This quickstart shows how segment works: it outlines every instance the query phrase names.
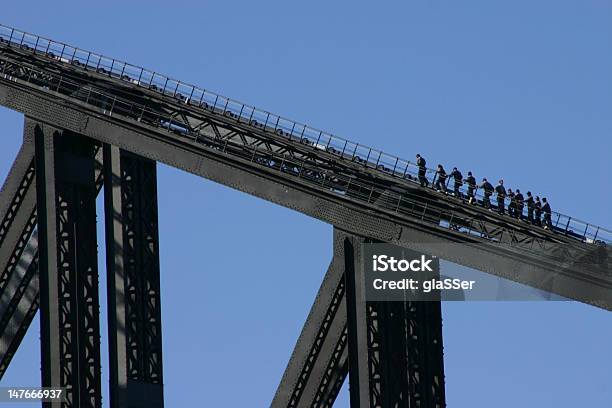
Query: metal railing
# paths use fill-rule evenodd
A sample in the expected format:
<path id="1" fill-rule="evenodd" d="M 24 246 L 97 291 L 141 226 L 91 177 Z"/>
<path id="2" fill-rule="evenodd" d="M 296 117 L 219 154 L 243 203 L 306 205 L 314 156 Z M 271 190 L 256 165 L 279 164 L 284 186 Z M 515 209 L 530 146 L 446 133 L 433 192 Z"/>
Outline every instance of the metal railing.
<path id="1" fill-rule="evenodd" d="M 355 142 L 344 139 L 226 97 L 182 82 L 143 68 L 12 28 L 0 24 L 0 45 L 11 46 L 86 70 L 90 70 L 146 88 L 182 103 L 232 117 L 240 123 L 244 123 L 327 152 L 344 160 L 352 161 L 390 176 L 417 183 L 419 167 L 414 163 Z M 76 87 L 86 92 L 84 102 L 90 104 L 97 98 L 104 102 L 103 111 L 110 115 L 116 113 L 131 116 L 137 115 L 138 120 L 142 120 L 144 116 L 156 117 L 159 122 L 175 133 L 188 130 L 174 125 L 174 120 L 170 117 L 165 117 L 147 108 L 80 85 L 60 75 L 56 91 L 69 90 L 74 98 Z M 552 222 L 555 231 L 578 237 L 587 242 L 601 241 L 607 243 L 612 243 L 612 231 L 600 227 L 557 212 L 551 212 Z M 426 169 L 426 177 L 430 178 L 433 186 L 436 175 L 434 169 Z M 477 199 L 483 197 L 477 187 L 474 193 Z M 465 182 L 460 189 L 465 196 L 466 187 Z M 451 183 L 450 176 L 446 183 Z"/>

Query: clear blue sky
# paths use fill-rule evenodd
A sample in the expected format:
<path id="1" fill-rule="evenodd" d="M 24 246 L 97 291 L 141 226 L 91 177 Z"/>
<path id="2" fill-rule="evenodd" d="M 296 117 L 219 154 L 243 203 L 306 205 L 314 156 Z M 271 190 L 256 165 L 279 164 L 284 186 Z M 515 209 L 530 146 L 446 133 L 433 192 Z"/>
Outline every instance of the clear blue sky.
<path id="1" fill-rule="evenodd" d="M 2 23 L 141 65 L 409 159 L 419 152 L 432 164 L 439 162 L 494 179 L 504 176 L 507 185 L 549 196 L 552 208 L 608 227 L 612 226 L 610 211 L 612 163 L 612 3 L 608 0 L 376 2 L 178 1 L 104 1 L 91 8 L 81 1 L 47 1 L 9 2 L 2 7 Z M 167 407 L 263 407 L 269 404 L 331 256 L 331 226 L 160 164 L 159 181 L 165 390 Z M 455 304 L 443 304 L 448 406 L 453 407 L 603 407 L 612 404 L 612 314 L 574 302 Z M 38 385 L 40 380 L 39 324 L 36 319 L 1 385 Z M 3 180 L 20 143 L 22 119 L 18 114 L 1 109 L 0 174 Z M 99 224 L 100 262 L 104 283 L 103 224 Z M 346 385 L 336 406 L 348 407 Z M 105 390 L 109 380 L 105 360 L 103 368 Z M 101 305 L 104 334 L 106 308 Z M 108 344 L 103 338 L 103 356 Z"/>

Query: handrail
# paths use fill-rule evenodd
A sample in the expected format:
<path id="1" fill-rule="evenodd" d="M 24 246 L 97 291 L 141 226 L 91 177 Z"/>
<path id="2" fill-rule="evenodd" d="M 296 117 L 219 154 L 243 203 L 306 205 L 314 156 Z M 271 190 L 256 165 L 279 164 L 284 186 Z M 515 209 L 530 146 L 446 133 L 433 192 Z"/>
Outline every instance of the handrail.
<path id="1" fill-rule="evenodd" d="M 181 103 L 234 116 L 238 121 L 243 120 L 249 124 L 302 143 L 348 160 L 362 164 L 366 168 L 370 168 L 390 176 L 417 183 L 418 166 L 411 162 L 369 147 L 330 134 L 223 96 L 130 64 L 35 35 L 0 24 L 0 45 L 15 46 L 35 54 L 39 52 L 56 61 L 84 69 L 94 69 L 97 73 L 105 74 L 177 99 Z M 567 220 L 565 232 L 575 234 L 584 227 L 582 238 L 589 243 L 598 239 L 603 242 L 612 243 L 612 231 L 594 225 L 557 212 L 552 212 L 557 218 L 556 227 L 560 220 Z M 114 113 L 116 101 L 124 105 L 131 102 L 121 101 L 113 96 L 105 95 L 105 98 L 112 98 L 113 102 L 110 108 L 110 113 Z M 432 186 L 435 179 L 436 171 L 426 168 L 426 176 L 434 175 L 432 179 Z M 474 192 L 477 198 L 483 198 L 477 187 Z M 167 117 L 166 122 L 170 130 L 173 120 Z M 58 89 L 62 82 L 71 82 L 61 76 Z M 143 116 L 147 108 L 137 107 Z M 465 181 L 461 189 L 465 193 Z M 89 88 L 87 102 L 91 93 Z M 369 158 L 376 158 L 375 163 Z M 448 176 L 447 183 L 452 182 Z"/>

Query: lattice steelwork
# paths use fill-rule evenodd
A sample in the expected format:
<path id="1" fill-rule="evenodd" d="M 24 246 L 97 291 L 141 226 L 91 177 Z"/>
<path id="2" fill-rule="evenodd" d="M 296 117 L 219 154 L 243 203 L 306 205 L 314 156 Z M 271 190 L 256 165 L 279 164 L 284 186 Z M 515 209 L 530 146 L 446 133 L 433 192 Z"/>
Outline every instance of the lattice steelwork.
<path id="1" fill-rule="evenodd" d="M 19 345 L 38 309 L 39 302 L 38 287 L 38 258 L 35 254 L 25 273 L 18 281 L 18 285 L 13 292 L 8 304 L 3 304 L 2 314 L 0 317 L 0 333 L 10 335 L 19 341 L 8 341 L 0 346 L 2 353 L 0 353 L 0 379 L 2 378 Z M 21 321 L 13 321 L 17 313 L 24 313 L 21 317 Z M 24 305 L 24 310 L 19 310 L 19 305 Z"/>
<path id="2" fill-rule="evenodd" d="M 333 257 L 286 369 L 271 405 L 272 408 L 313 406 L 320 407 L 332 405 L 348 372 L 347 355 L 346 304 L 346 285 L 344 277 L 344 258 L 343 241 L 346 234 L 335 229 L 333 243 Z"/>
<path id="3" fill-rule="evenodd" d="M 105 193 L 108 284 L 111 376 L 111 406 L 116 407 L 130 407 L 145 404 L 149 407 L 163 407 L 162 336 L 161 327 L 159 249 L 157 204 L 156 163 L 111 146 L 105 145 L 104 150 Z"/>
<path id="4" fill-rule="evenodd" d="M 4 293 L 5 290 L 9 281 L 12 277 L 16 267 L 20 260 L 32 233 L 36 225 L 36 211 L 34 210 L 28 218 L 27 224 L 23 230 L 6 266 L 0 276 L 0 293 Z"/>
<path id="5" fill-rule="evenodd" d="M 7 184 L 3 186 L 2 193 L 4 200 L 0 205 L 0 239 L 1 257 L 9 261 L 0 265 L 0 294 L 4 293 L 7 285 L 12 276 L 16 266 L 20 259 L 27 242 L 35 227 L 35 195 L 32 188 L 35 178 L 35 167 L 33 155 L 33 142 L 31 138 L 32 131 L 31 126 L 26 120 L 24 132 L 24 143 L 18 155 L 18 159 L 11 169 L 7 178 Z M 4 196 L 10 193 L 10 198 Z"/>
<path id="6" fill-rule="evenodd" d="M 3 243 L 9 228 L 12 222 L 20 208 L 27 191 L 34 180 L 35 174 L 34 160 L 32 160 L 21 182 L 18 190 L 9 206 L 8 210 L 0 226 L 0 245 L 4 244 Z"/>
<path id="7" fill-rule="evenodd" d="M 26 226 L 20 233 L 11 253 L 1 257 L 0 265 L 5 265 L 0 281 L 3 282 L 0 299 L 0 379 L 2 378 L 19 345 L 38 309 L 39 303 L 38 264 L 38 237 L 35 228 L 36 222 L 35 183 L 27 180 L 34 178 L 34 133 L 38 122 L 26 117 L 24 124 L 24 144 L 2 190 L 3 197 L 7 193 L 13 196 L 19 196 L 21 217 L 31 210 L 31 215 L 20 222 L 11 222 L 7 231 L 14 233 L 20 228 L 22 223 L 26 221 Z M 102 156 L 100 146 L 96 145 L 96 164 L 95 168 L 96 180 L 96 191 L 100 190 L 102 186 Z M 15 185 L 15 180 L 21 180 L 18 184 L 18 188 L 11 188 L 11 184 Z M 17 202 L 17 198 L 5 200 L 9 203 Z M 20 217 L 12 217 L 13 221 Z"/>
<path id="8" fill-rule="evenodd" d="M 226 124 L 247 125 L 253 130 L 266 132 L 266 143 L 277 143 L 297 142 L 310 146 L 316 157 L 362 173 L 371 173 L 372 177 L 402 183 L 408 180 L 415 182 L 418 168 L 415 164 L 392 155 L 326 133 L 214 93 L 130 64 L 0 25 L 0 44 L 17 55 L 18 65 L 10 61 L 0 61 L 4 65 L 2 72 L 42 86 L 47 89 L 68 95 L 103 109 L 104 113 L 110 115 L 117 114 L 134 118 L 138 121 L 166 129 L 176 134 L 192 137 L 205 136 L 204 128 L 208 126 L 202 118 L 216 117 Z M 559 213 L 553 213 L 555 229 L 577 239 L 612 241 L 612 232 Z M 84 71 L 93 76 L 118 86 L 98 87 L 82 83 L 82 75 Z M 143 97 L 141 91 L 159 100 L 152 103 L 149 98 Z"/>
<path id="9" fill-rule="evenodd" d="M 1 291 L 3 304 L 2 305 L 2 315 L 0 315 L 0 334 L 5 331 L 22 298 L 28 289 L 30 282 L 38 272 L 38 258 L 37 253 L 33 253 L 30 242 L 29 247 L 25 246 L 21 250 L 18 259 L 20 261 L 12 265 L 11 278 L 14 284 L 3 287 Z M 36 233 L 31 239 L 36 243 Z M 0 368 L 0 379 L 4 371 Z M 28 253 L 24 255 L 25 248 L 29 249 Z"/>
<path id="10" fill-rule="evenodd" d="M 347 284 L 347 307 L 349 350 L 349 376 L 351 388 L 351 404 L 357 407 L 380 408 L 392 407 L 403 408 L 445 408 L 441 305 L 439 301 L 427 302 L 379 302 L 365 301 L 362 244 L 372 240 L 348 236 L 345 240 L 345 277 Z"/>
<path id="11" fill-rule="evenodd" d="M 66 407 L 101 407 L 100 342 L 95 197 L 96 196 L 94 164 L 95 146 L 92 140 L 57 130 L 41 124 L 36 128 L 36 145 L 39 229 L 40 237 L 41 321 L 42 352 L 42 386 L 66 387 L 66 402 L 60 405 Z M 51 406 L 60 403 L 45 403 Z"/>
<path id="12" fill-rule="evenodd" d="M 124 221 L 124 235 L 127 301 L 126 308 L 126 335 L 128 339 L 128 374 L 131 379 L 157 384 L 161 383 L 162 375 L 161 342 L 161 322 L 158 240 L 157 209 L 156 169 L 154 162 L 146 161 L 125 152 L 121 157 L 122 179 L 122 197 Z"/>
<path id="13" fill-rule="evenodd" d="M 27 56 L 18 55 L 16 60 L 1 60 L 3 73 L 11 79 L 19 79 L 82 102 L 107 115 L 125 117 L 152 129 L 186 137 L 219 154 L 248 161 L 253 164 L 294 177 L 313 188 L 329 192 L 341 198 L 359 202 L 379 211 L 425 222 L 431 225 L 495 243 L 503 243 L 529 251 L 535 245 L 539 245 L 538 255 L 544 255 L 543 242 L 570 243 L 566 249 L 570 259 L 591 250 L 592 245 L 573 245 L 578 242 L 571 226 L 577 223 L 584 228 L 582 239 L 607 239 L 607 230 L 558 215 L 557 224 L 566 220 L 564 234 L 554 234 L 513 221 L 503 220 L 481 208 L 460 206 L 429 191 L 421 191 L 408 179 L 389 178 L 375 166 L 368 167 L 336 150 L 331 152 L 315 140 L 292 138 L 259 122 L 245 119 L 233 112 L 208 104 L 203 108 L 186 105 L 170 98 L 165 99 L 163 104 L 153 103 L 148 99 L 139 97 L 131 101 L 97 88 L 90 82 L 84 82 L 81 76 L 66 77 L 43 68 L 48 62 L 41 56 L 40 67 L 24 61 L 30 61 Z M 10 48 L 9 51 L 29 55 L 28 51 Z M 551 259 L 558 255 L 553 253 Z"/>
<path id="14" fill-rule="evenodd" d="M 369 366 L 370 390 L 370 407 L 394 407 L 441 408 L 445 406 L 441 315 L 440 302 L 367 302 Z"/>
<path id="15" fill-rule="evenodd" d="M 326 367 L 325 372 L 318 387 L 313 406 L 328 408 L 332 407 L 348 373 L 348 352 L 347 348 L 348 338 L 348 333 L 345 325 L 339 340 Z M 338 319 L 346 320 L 344 318 L 338 317 Z M 346 303 L 346 298 L 342 300 Z"/>
<path id="16" fill-rule="evenodd" d="M 345 301 L 345 284 L 341 280 L 334 294 L 331 302 L 316 337 L 316 339 L 309 353 L 307 362 L 304 367 L 290 400 L 288 406 L 293 407 L 300 407 L 299 403 L 302 391 L 309 378 L 312 369 L 312 365 L 320 352 L 331 325 L 335 318 L 341 303 Z M 321 393 L 328 385 L 329 379 L 323 378 L 319 387 Z M 341 353 L 346 341 L 341 340 L 336 347 L 341 355 Z M 335 355 L 333 359 L 338 359 L 340 355 Z M 330 374 L 326 373 L 329 378 Z M 336 361 L 332 361 L 331 365 Z"/>
<path id="17" fill-rule="evenodd" d="M 440 302 L 364 302 L 361 245 L 375 239 L 411 247 L 435 242 L 481 244 L 488 257 L 474 267 L 487 271 L 495 260 L 507 266 L 534 266 L 538 272 L 562 268 L 567 281 L 603 294 L 612 289 L 608 243 L 612 243 L 612 232 L 560 214 L 554 214 L 552 232 L 469 205 L 463 200 L 417 186 L 414 164 L 146 70 L 0 25 L 0 104 L 41 119 L 26 121 L 26 135 L 36 129 L 36 158 L 22 154 L 19 177 L 9 177 L 9 192 L 1 191 L 6 206 L 0 206 L 0 378 L 41 302 L 42 362 L 43 385 L 68 387 L 68 406 L 101 406 L 95 221 L 95 197 L 104 182 L 106 214 L 111 401 L 113 407 L 163 408 L 163 384 L 156 176 L 155 161 L 161 161 L 299 211 L 335 225 L 333 258 L 271 406 L 275 407 L 331 407 L 348 372 L 352 407 L 444 408 L 445 402 Z M 612 310 L 610 302 L 587 291 L 569 295 Z M 101 149 L 104 142 L 104 166 L 92 159 Z M 36 211 L 32 199 L 34 178 L 38 186 Z M 484 253 L 472 248 L 467 257 L 477 258 Z M 41 249 L 37 257 L 36 215 Z M 456 260 L 451 249 L 438 254 Z M 38 289 L 37 261 L 40 266 L 40 296 Z M 469 266 L 475 261 L 458 258 Z M 529 284 L 542 285 L 536 278 Z"/>

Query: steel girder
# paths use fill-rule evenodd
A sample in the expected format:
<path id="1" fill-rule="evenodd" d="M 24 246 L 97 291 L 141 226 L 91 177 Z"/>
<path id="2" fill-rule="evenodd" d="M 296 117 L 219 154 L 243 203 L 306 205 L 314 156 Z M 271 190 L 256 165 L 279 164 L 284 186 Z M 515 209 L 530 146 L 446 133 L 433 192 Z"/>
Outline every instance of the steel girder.
<path id="1" fill-rule="evenodd" d="M 1 193 L 2 199 L 0 206 L 0 215 L 2 222 L 0 226 L 0 273 L 0 293 L 5 297 L 10 291 L 8 286 L 14 277 L 14 271 L 31 235 L 35 228 L 35 215 L 36 197 L 35 180 L 34 149 L 31 124 L 27 120 L 24 127 L 24 142 L 10 171 Z"/>
<path id="2" fill-rule="evenodd" d="M 383 172 L 352 163 L 315 145 L 302 146 L 299 140 L 276 134 L 276 128 L 242 119 L 230 111 L 213 106 L 199 107 L 154 92 L 135 88 L 124 81 L 57 61 L 16 47 L 5 46 L 0 57 L 3 76 L 0 80 L 11 89 L 6 92 L 5 105 L 21 111 L 33 110 L 38 115 L 53 123 L 64 116 L 63 126 L 156 160 L 166 156 L 165 163 L 202 175 L 209 172 L 202 160 L 208 158 L 272 178 L 281 178 L 286 186 L 299 188 L 311 195 L 320 195 L 342 203 L 340 207 L 358 206 L 374 214 L 374 218 L 397 218 L 401 227 L 415 228 L 427 234 L 432 233 L 446 242 L 506 244 L 504 249 L 492 251 L 505 253 L 502 257 L 513 257 L 512 271 L 519 269 L 513 264 L 553 264 L 549 270 L 567 269 L 565 265 L 560 266 L 558 260 L 593 258 L 593 251 L 603 251 L 559 234 L 554 234 L 511 220 L 502 220 L 487 211 L 471 206 L 463 206 L 425 194 L 396 180 L 392 184 Z M 567 270 L 561 281 L 569 281 L 561 295 L 579 300 L 590 296 L 590 303 L 608 309 L 612 257 L 609 248 L 598 255 L 599 266 L 591 267 L 582 265 L 576 270 Z M 132 140 L 126 135 L 120 140 L 111 141 L 111 136 L 97 128 L 101 123 L 94 118 L 121 126 L 126 133 L 136 130 L 140 140 Z M 178 150 L 200 150 L 200 156 L 191 163 L 185 163 L 185 157 L 179 158 Z M 471 254 L 461 260 L 462 264 L 489 272 L 497 268 L 486 265 L 473 266 L 475 257 Z M 523 272 L 499 274 L 539 288 L 538 283 L 522 279 Z M 164 153 L 152 147 L 162 141 Z M 49 98 L 50 105 L 41 110 L 44 98 Z M 69 105 L 76 109 L 67 115 L 62 115 Z M 593 276 L 600 286 L 593 291 Z M 580 282 L 578 290 L 573 290 L 576 278 Z M 117 129 L 109 129 L 109 133 L 118 133 Z M 276 203 L 283 198 L 271 197 Z M 588 296 L 599 291 L 607 293 Z M 553 243 L 568 243 L 562 247 Z M 35 101 L 27 100 L 36 94 Z M 350 226 L 341 226 L 351 231 Z"/>
<path id="3" fill-rule="evenodd" d="M 5 288 L 0 299 L 0 380 L 4 374 L 35 315 L 38 310 L 39 302 L 38 259 L 38 245 L 36 231 L 31 237 L 18 262 L 13 269 L 13 275 L 11 280 Z"/>
<path id="4" fill-rule="evenodd" d="M 37 124 L 35 128 L 35 144 L 39 246 L 42 386 L 66 388 L 66 402 L 43 403 L 49 407 L 101 407 L 100 339 L 96 226 L 95 145 L 93 140 L 43 124 Z"/>
<path id="5" fill-rule="evenodd" d="M 567 237 L 547 233 L 513 221 L 501 220 L 484 210 L 472 207 L 462 207 L 414 190 L 414 186 L 393 180 L 388 180 L 385 173 L 362 166 L 331 153 L 316 144 L 303 144 L 301 139 L 277 135 L 277 129 L 242 119 L 232 112 L 213 107 L 203 108 L 179 102 L 175 99 L 153 93 L 145 95 L 132 89 L 124 82 L 93 72 L 79 72 L 79 67 L 67 69 L 56 61 L 12 47 L 6 47 L 1 61 L 4 77 L 12 81 L 18 79 L 53 93 L 65 95 L 74 102 L 78 102 L 106 115 L 126 117 L 143 124 L 194 140 L 213 149 L 248 159 L 252 162 L 280 171 L 353 199 L 360 200 L 384 209 L 402 213 L 429 223 L 494 242 L 504 242 L 527 248 L 540 241 L 564 242 Z M 576 240 L 569 239 L 569 243 L 576 244 Z M 404 193 L 398 194 L 398 188 Z"/>
<path id="6" fill-rule="evenodd" d="M 295 210 L 352 232 L 434 255 L 446 260 L 542 289 L 549 289 L 537 277 L 542 274 L 557 273 L 556 280 L 560 289 L 554 293 L 611 310 L 612 278 L 609 272 L 612 259 L 609 249 L 577 243 L 564 245 L 565 249 L 571 253 L 570 259 L 578 259 L 594 251 L 600 251 L 601 266 L 594 268 L 583 265 L 561 265 L 554 251 L 547 252 L 548 244 L 542 244 L 543 237 L 528 240 L 514 239 L 519 233 L 502 233 L 509 245 L 501 245 L 497 242 L 489 242 L 475 235 L 438 226 L 430 220 L 412 217 L 404 212 L 388 211 L 365 201 L 353 199 L 352 195 L 336 191 L 322 178 L 317 182 L 289 174 L 279 168 L 250 160 L 255 156 L 241 157 L 232 155 L 222 146 L 214 148 L 164 129 L 154 128 L 96 111 L 77 101 L 73 102 L 57 94 L 49 95 L 15 81 L 5 81 L 0 78 L 0 104 L 115 146 L 153 160 L 159 161 Z M 427 206 L 416 203 L 407 213 L 424 214 Z M 460 250 L 439 246 L 432 248 L 432 244 L 456 243 Z"/>
<path id="7" fill-rule="evenodd" d="M 104 145 L 105 207 L 109 317 L 111 407 L 144 407 L 163 407 L 162 336 L 161 323 L 159 249 L 156 171 L 156 163 L 121 150 L 115 146 Z"/>
<path id="8" fill-rule="evenodd" d="M 157 249 L 157 219 L 155 163 L 123 151 L 119 170 L 123 169 L 118 201 L 125 203 L 121 212 L 115 212 L 115 221 L 118 214 L 129 213 L 128 222 L 120 224 L 132 248 L 126 250 L 130 273 L 128 296 L 121 297 L 124 291 L 117 291 L 113 280 L 109 285 L 109 300 L 125 304 L 127 298 L 129 314 L 121 318 L 122 324 L 129 322 L 127 326 L 118 328 L 116 324 L 111 324 L 110 334 L 114 340 L 121 335 L 130 358 L 114 366 L 128 374 L 129 393 L 116 387 L 111 389 L 111 395 L 119 394 L 129 398 L 134 406 L 146 402 L 146 406 L 163 406 L 161 356 L 161 335 L 159 301 L 159 263 Z M 30 228 L 23 232 L 20 240 L 27 243 L 26 248 L 16 247 L 15 262 L 5 268 L 4 279 L 7 283 L 1 298 L 0 322 L 1 344 L 0 376 L 4 373 L 12 357 L 38 309 L 38 275 L 37 266 L 38 244 L 36 231 L 31 231 L 36 222 L 35 210 L 29 222 Z M 33 164 L 30 168 L 31 176 L 26 171 L 17 171 L 26 154 L 33 158 L 33 146 L 25 144 L 5 185 L 3 194 L 6 198 L 10 194 L 18 196 L 12 201 L 21 202 L 20 197 L 30 190 L 35 191 L 35 181 L 25 184 L 33 175 Z M 103 179 L 101 169 L 102 158 L 100 150 L 95 164 L 96 180 L 96 190 L 100 190 Z M 26 119 L 26 140 L 32 140 L 36 122 Z M 117 363 L 117 355 L 111 352 L 111 362 Z M 7 188 L 13 184 L 26 186 L 19 189 Z M 118 379 L 117 371 L 111 371 L 111 378 Z M 116 401 L 114 406 L 129 406 Z M 108 271 L 117 269 L 112 264 Z M 21 183 L 12 181 L 21 178 Z M 109 279 L 114 279 L 114 275 L 109 275 Z M 107 160 L 111 163 L 112 154 Z M 119 240 L 111 241 L 116 243 L 124 240 Z M 115 253 L 117 257 L 124 255 Z M 12 202 L 8 199 L 2 202 Z"/>
<path id="9" fill-rule="evenodd" d="M 291 175 L 292 173 L 303 174 L 309 174 L 313 176 L 310 179 L 307 177 L 301 179 L 310 182 L 314 182 L 321 185 L 321 190 L 330 189 L 337 190 L 337 187 L 344 187 L 344 192 L 348 198 L 355 198 L 357 195 L 354 190 L 349 189 L 346 184 L 340 184 L 332 178 L 326 176 L 327 173 L 323 172 L 320 164 L 307 164 L 304 159 L 300 162 L 296 161 L 289 153 L 288 158 L 273 155 L 279 153 L 268 148 L 263 154 L 257 149 L 241 149 L 236 150 L 236 144 L 230 140 L 231 138 L 225 138 L 230 143 L 212 143 L 208 142 L 202 143 L 197 136 L 195 141 L 211 149 L 219 151 L 224 154 L 233 155 L 246 159 L 252 164 L 260 165 L 266 168 L 281 172 L 282 173 Z M 534 241 L 529 235 L 524 232 L 501 228 L 497 226 L 491 221 L 484 220 L 479 220 L 474 227 L 471 223 L 468 229 L 475 231 L 483 237 L 491 237 L 496 238 L 498 242 L 505 242 L 521 244 L 533 245 Z M 422 213 L 420 220 L 430 223 L 429 227 L 434 228 L 436 224 L 441 222 L 442 217 L 437 218 L 431 216 L 432 214 L 427 210 L 427 206 L 416 204 L 416 210 L 412 204 L 410 215 Z M 403 229 L 400 222 L 399 231 L 396 227 L 397 237 L 391 234 L 390 242 L 405 242 L 414 238 L 418 238 L 420 234 L 411 234 L 411 231 L 407 231 Z M 386 199 L 384 190 L 380 195 L 376 196 L 374 201 L 383 208 L 390 203 L 394 203 Z M 138 146 L 138 143 L 133 143 L 132 149 L 145 155 L 154 155 L 159 152 L 152 153 L 147 151 L 143 151 L 142 146 Z M 387 312 L 382 311 L 380 313 L 373 308 L 368 308 L 366 315 L 382 315 L 381 322 Z M 166 160 L 171 162 L 177 160 L 175 156 L 176 152 L 166 154 Z M 333 215 L 327 214 L 319 214 L 318 218 L 327 219 L 333 219 Z M 195 170 L 189 170 L 196 172 L 200 171 L 199 167 L 202 167 L 203 163 L 199 162 Z M 282 201 L 282 198 L 277 197 L 273 194 L 273 201 Z M 367 328 L 373 331 L 378 328 L 375 325 Z M 236 153 L 245 150 L 249 153 L 245 155 Z M 192 132 L 198 125 L 194 126 L 187 128 Z M 397 202 L 396 213 L 402 203 Z M 24 70 L 21 75 L 32 75 Z M 221 124 L 228 127 L 229 120 Z M 211 128 L 213 133 L 218 134 L 219 132 Z M 370 204 L 371 194 L 366 203 Z M 189 167 L 184 164 L 176 167 Z M 87 131 L 88 123 L 83 129 Z M 516 238 L 519 233 L 524 235 Z M 200 129 L 205 129 L 205 126 L 200 126 Z M 216 136 L 222 140 L 223 136 Z M 86 120 L 92 119 L 86 116 Z M 261 193 L 254 193 L 261 196 Z M 510 233 L 503 233 L 508 230 Z M 282 204 L 287 205 L 287 201 Z M 287 185 L 292 184 L 288 181 Z M 415 240 L 415 242 L 424 242 L 420 241 Z M 247 146 L 252 143 L 246 143 Z M 347 219 L 344 216 L 340 218 Z M 178 132 L 183 136 L 182 132 Z M 259 171 L 255 168 L 255 172 Z M 170 130 L 170 125 L 167 129 Z M 451 222 L 445 219 L 450 224 Z M 482 228 L 477 226 L 482 225 Z M 399 313 L 397 311 L 392 313 Z M 230 146 L 229 150 L 227 146 Z M 373 228 L 370 226 L 367 228 Z M 421 229 L 419 232 L 423 232 Z M 512 265 L 510 262 L 508 265 Z M 374 319 L 376 322 L 378 319 Z"/>
<path id="10" fill-rule="evenodd" d="M 336 229 L 334 233 L 334 256 L 290 359 L 271 406 L 276 407 L 331 407 L 347 374 L 349 374 L 351 407 L 402 407 L 443 408 L 445 404 L 441 307 L 440 302 L 366 302 L 363 290 L 362 245 L 370 240 Z"/>
<path id="11" fill-rule="evenodd" d="M 36 185 L 34 163 L 34 132 L 37 122 L 26 117 L 24 121 L 24 141 L 2 190 L 1 196 L 2 210 L 0 217 L 3 221 L 5 236 L 19 236 L 12 251 L 9 251 L 11 239 L 3 243 L 0 259 L 2 289 L 0 299 L 0 379 L 2 378 L 38 310 L 39 304 L 38 255 L 38 240 L 36 227 L 36 204 L 32 197 L 36 195 Z M 96 175 L 96 190 L 100 191 L 102 184 L 102 151 L 96 147 L 98 151 L 96 155 L 95 171 Z M 31 214 L 20 233 L 21 222 L 12 222 L 25 214 Z"/>
<path id="12" fill-rule="evenodd" d="M 305 143 L 298 137 L 288 137 L 274 127 L 241 118 L 231 111 L 211 106 L 204 108 L 186 104 L 154 92 L 140 89 L 136 92 L 126 82 L 70 65 L 68 70 L 61 63 L 14 47 L 6 47 L 1 61 L 3 74 L 9 81 L 20 80 L 56 96 L 61 95 L 93 112 L 103 115 L 130 119 L 138 125 L 192 140 L 209 148 L 280 172 L 321 188 L 384 210 L 402 214 L 436 226 L 456 231 L 495 243 L 509 243 L 527 249 L 542 241 L 579 243 L 562 235 L 555 235 L 512 220 L 501 220 L 487 211 L 473 206 L 462 206 L 432 195 L 401 179 L 391 178 L 384 172 L 345 159 L 341 152 L 330 153 L 326 148 L 315 143 Z M 543 246 L 537 249 L 542 252 L 547 248 Z M 574 251 L 583 249 L 576 245 Z"/>
<path id="13" fill-rule="evenodd" d="M 33 128 L 26 122 L 24 129 L 24 140 L 0 193 L 0 343 L 0 380 L 4 374 L 20 342 L 14 340 L 24 333 L 37 309 L 31 310 L 31 304 L 37 304 L 38 289 L 36 280 L 32 281 L 33 276 L 37 273 L 35 260 L 36 251 L 30 246 L 36 242 L 27 243 L 35 227 L 35 211 L 36 201 L 34 159 Z"/>
<path id="14" fill-rule="evenodd" d="M 344 276 L 344 239 L 347 235 L 341 231 L 334 229 L 334 255 L 297 342 L 271 405 L 275 408 L 288 407 L 331 407 L 348 372 L 347 330 L 346 323 L 346 288 Z"/>
<path id="15" fill-rule="evenodd" d="M 349 371 L 351 407 L 404 407 L 441 408 L 445 407 L 441 308 L 440 302 L 371 302 L 365 300 L 365 291 L 362 244 L 369 241 L 353 236 L 344 239 L 345 268 L 346 272 L 349 358 Z"/>

